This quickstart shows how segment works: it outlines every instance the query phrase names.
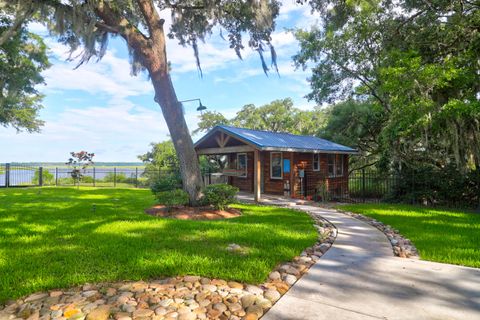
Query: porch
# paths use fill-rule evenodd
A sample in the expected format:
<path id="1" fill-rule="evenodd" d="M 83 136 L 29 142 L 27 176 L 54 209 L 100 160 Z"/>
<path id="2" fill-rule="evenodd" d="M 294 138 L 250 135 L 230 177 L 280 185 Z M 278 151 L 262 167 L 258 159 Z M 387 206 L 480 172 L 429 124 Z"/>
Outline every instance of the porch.
<path id="1" fill-rule="evenodd" d="M 244 192 L 253 193 L 255 201 L 259 201 L 262 194 L 280 195 L 293 198 L 312 198 L 320 188 L 332 189 L 337 188 L 348 189 L 348 155 L 357 151 L 316 137 L 300 136 L 290 134 L 246 129 L 223 126 L 216 126 L 195 144 L 195 148 L 199 156 L 214 157 L 221 159 L 223 166 L 221 170 L 212 174 L 209 178 L 209 183 L 227 183 L 237 187 Z"/>

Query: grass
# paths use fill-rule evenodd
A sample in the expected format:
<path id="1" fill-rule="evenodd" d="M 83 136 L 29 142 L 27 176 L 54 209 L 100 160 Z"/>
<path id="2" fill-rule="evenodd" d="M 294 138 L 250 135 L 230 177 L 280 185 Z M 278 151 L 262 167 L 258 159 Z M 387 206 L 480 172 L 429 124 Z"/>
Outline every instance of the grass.
<path id="1" fill-rule="evenodd" d="M 154 204 L 154 199 L 149 190 L 134 189 L 56 188 L 0 189 L 0 302 L 41 290 L 66 287 L 91 282 L 145 279 L 190 274 L 254 283 L 263 282 L 271 270 L 280 262 L 287 261 L 315 242 L 317 235 L 309 216 L 289 209 L 246 205 L 234 205 L 243 211 L 243 216 L 231 219 L 214 221 L 187 221 L 156 218 L 143 213 L 144 209 Z M 225 248 L 232 243 L 236 243 L 249 249 L 246 256 L 228 252 Z"/>
<path id="2" fill-rule="evenodd" d="M 401 234 L 410 239 L 418 249 L 421 259 L 426 260 L 480 268 L 480 214 L 471 213 L 466 211 L 431 208 L 408 205 L 372 204 L 342 205 L 341 209 L 362 214 L 374 218 L 399 230 Z"/>

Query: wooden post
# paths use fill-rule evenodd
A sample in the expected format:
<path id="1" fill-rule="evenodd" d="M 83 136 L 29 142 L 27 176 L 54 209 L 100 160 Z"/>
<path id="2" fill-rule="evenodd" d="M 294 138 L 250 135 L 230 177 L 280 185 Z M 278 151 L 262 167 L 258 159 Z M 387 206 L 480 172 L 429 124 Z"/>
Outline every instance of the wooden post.
<path id="1" fill-rule="evenodd" d="M 138 167 L 136 167 L 135 170 L 135 187 L 137 188 L 139 187 L 138 180 Z"/>
<path id="2" fill-rule="evenodd" d="M 40 187 L 43 186 L 43 167 L 39 167 L 39 179 L 38 184 Z"/>
<path id="3" fill-rule="evenodd" d="M 259 202 L 261 198 L 261 164 L 259 150 L 255 150 L 254 153 L 254 198 L 256 202 Z"/>
<path id="4" fill-rule="evenodd" d="M 5 187 L 10 187 L 10 165 L 11 164 L 7 163 L 5 165 Z"/>

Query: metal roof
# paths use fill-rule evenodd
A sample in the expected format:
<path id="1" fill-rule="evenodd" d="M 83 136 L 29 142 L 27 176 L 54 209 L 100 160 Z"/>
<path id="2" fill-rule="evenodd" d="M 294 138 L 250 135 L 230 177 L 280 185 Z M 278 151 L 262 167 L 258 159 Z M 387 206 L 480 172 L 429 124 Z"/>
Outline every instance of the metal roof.
<path id="1" fill-rule="evenodd" d="M 236 138 L 261 150 L 272 151 L 287 151 L 310 152 L 351 153 L 358 153 L 355 149 L 345 146 L 323 139 L 317 137 L 309 136 L 294 135 L 289 133 L 275 132 L 248 129 L 222 125 L 213 128 L 203 137 L 196 142 L 194 146 L 197 146 L 209 136 L 220 130 Z"/>

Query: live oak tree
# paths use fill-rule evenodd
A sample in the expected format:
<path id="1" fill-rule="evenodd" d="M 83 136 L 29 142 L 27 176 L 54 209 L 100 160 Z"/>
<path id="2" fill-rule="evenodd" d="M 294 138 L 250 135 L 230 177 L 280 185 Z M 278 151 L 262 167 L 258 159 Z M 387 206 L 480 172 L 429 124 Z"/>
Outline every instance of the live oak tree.
<path id="1" fill-rule="evenodd" d="M 264 71 L 268 70 L 264 57 L 265 49 L 272 55 L 272 67 L 276 68 L 275 60 L 276 54 L 270 42 L 270 36 L 275 27 L 274 20 L 280 10 L 278 1 L 256 0 L 239 1 L 227 0 L 190 0 L 180 1 L 158 0 L 120 0 L 116 1 L 100 0 L 39 0 L 29 1 L 35 10 L 36 20 L 49 26 L 52 35 L 57 36 L 59 41 L 71 47 L 72 51 L 82 47 L 83 52 L 79 59 L 79 66 L 94 57 L 101 59 L 106 50 L 109 37 L 118 36 L 124 39 L 130 53 L 133 74 L 145 70 L 148 74 L 155 91 L 155 100 L 160 106 L 178 156 L 184 189 L 188 192 L 192 205 L 199 200 L 202 183 L 199 164 L 180 104 L 171 81 L 169 63 L 166 52 L 166 36 L 177 39 L 181 45 L 192 47 L 198 67 L 201 73 L 198 43 L 214 32 L 220 32 L 240 59 L 244 44 L 243 37 L 248 36 L 248 46 L 259 53 Z M 170 30 L 164 29 L 166 15 L 171 15 L 172 23 Z M 7 5 L 14 6 L 27 1 L 3 1 Z M 16 15 L 24 15 L 25 12 L 16 11 Z"/>
<path id="2" fill-rule="evenodd" d="M 13 10 L 0 5 L 0 125 L 12 127 L 19 131 L 24 130 L 28 132 L 38 132 L 43 123 L 38 117 L 38 113 L 42 106 L 42 96 L 36 87 L 44 82 L 41 72 L 49 67 L 45 44 L 40 37 L 28 31 L 22 23 L 31 17 L 32 12 L 28 10 L 17 19 L 13 18 Z"/>
<path id="3" fill-rule="evenodd" d="M 355 127 L 361 131 L 346 130 L 354 139 L 358 132 L 366 138 L 364 147 L 379 155 L 394 168 L 400 169 L 405 166 L 416 167 L 427 164 L 441 169 L 453 164 L 463 173 L 480 168 L 480 7 L 479 1 L 459 0 L 395 1 L 383 0 L 370 1 L 362 0 L 346 1 L 332 0 L 319 1 L 310 0 L 311 8 L 321 12 L 322 23 L 310 30 L 297 30 L 296 35 L 302 50 L 293 58 L 299 67 L 312 67 L 312 74 L 309 80 L 313 91 L 307 96 L 318 103 L 336 103 L 343 100 L 350 101 L 343 109 L 348 111 L 349 105 L 358 104 L 368 114 L 374 111 L 377 116 L 352 118 L 350 113 L 340 112 L 335 115 L 337 125 L 357 122 Z M 374 130 L 370 133 L 363 130 L 368 127 Z M 359 121 L 364 121 L 369 126 L 363 126 Z"/>

